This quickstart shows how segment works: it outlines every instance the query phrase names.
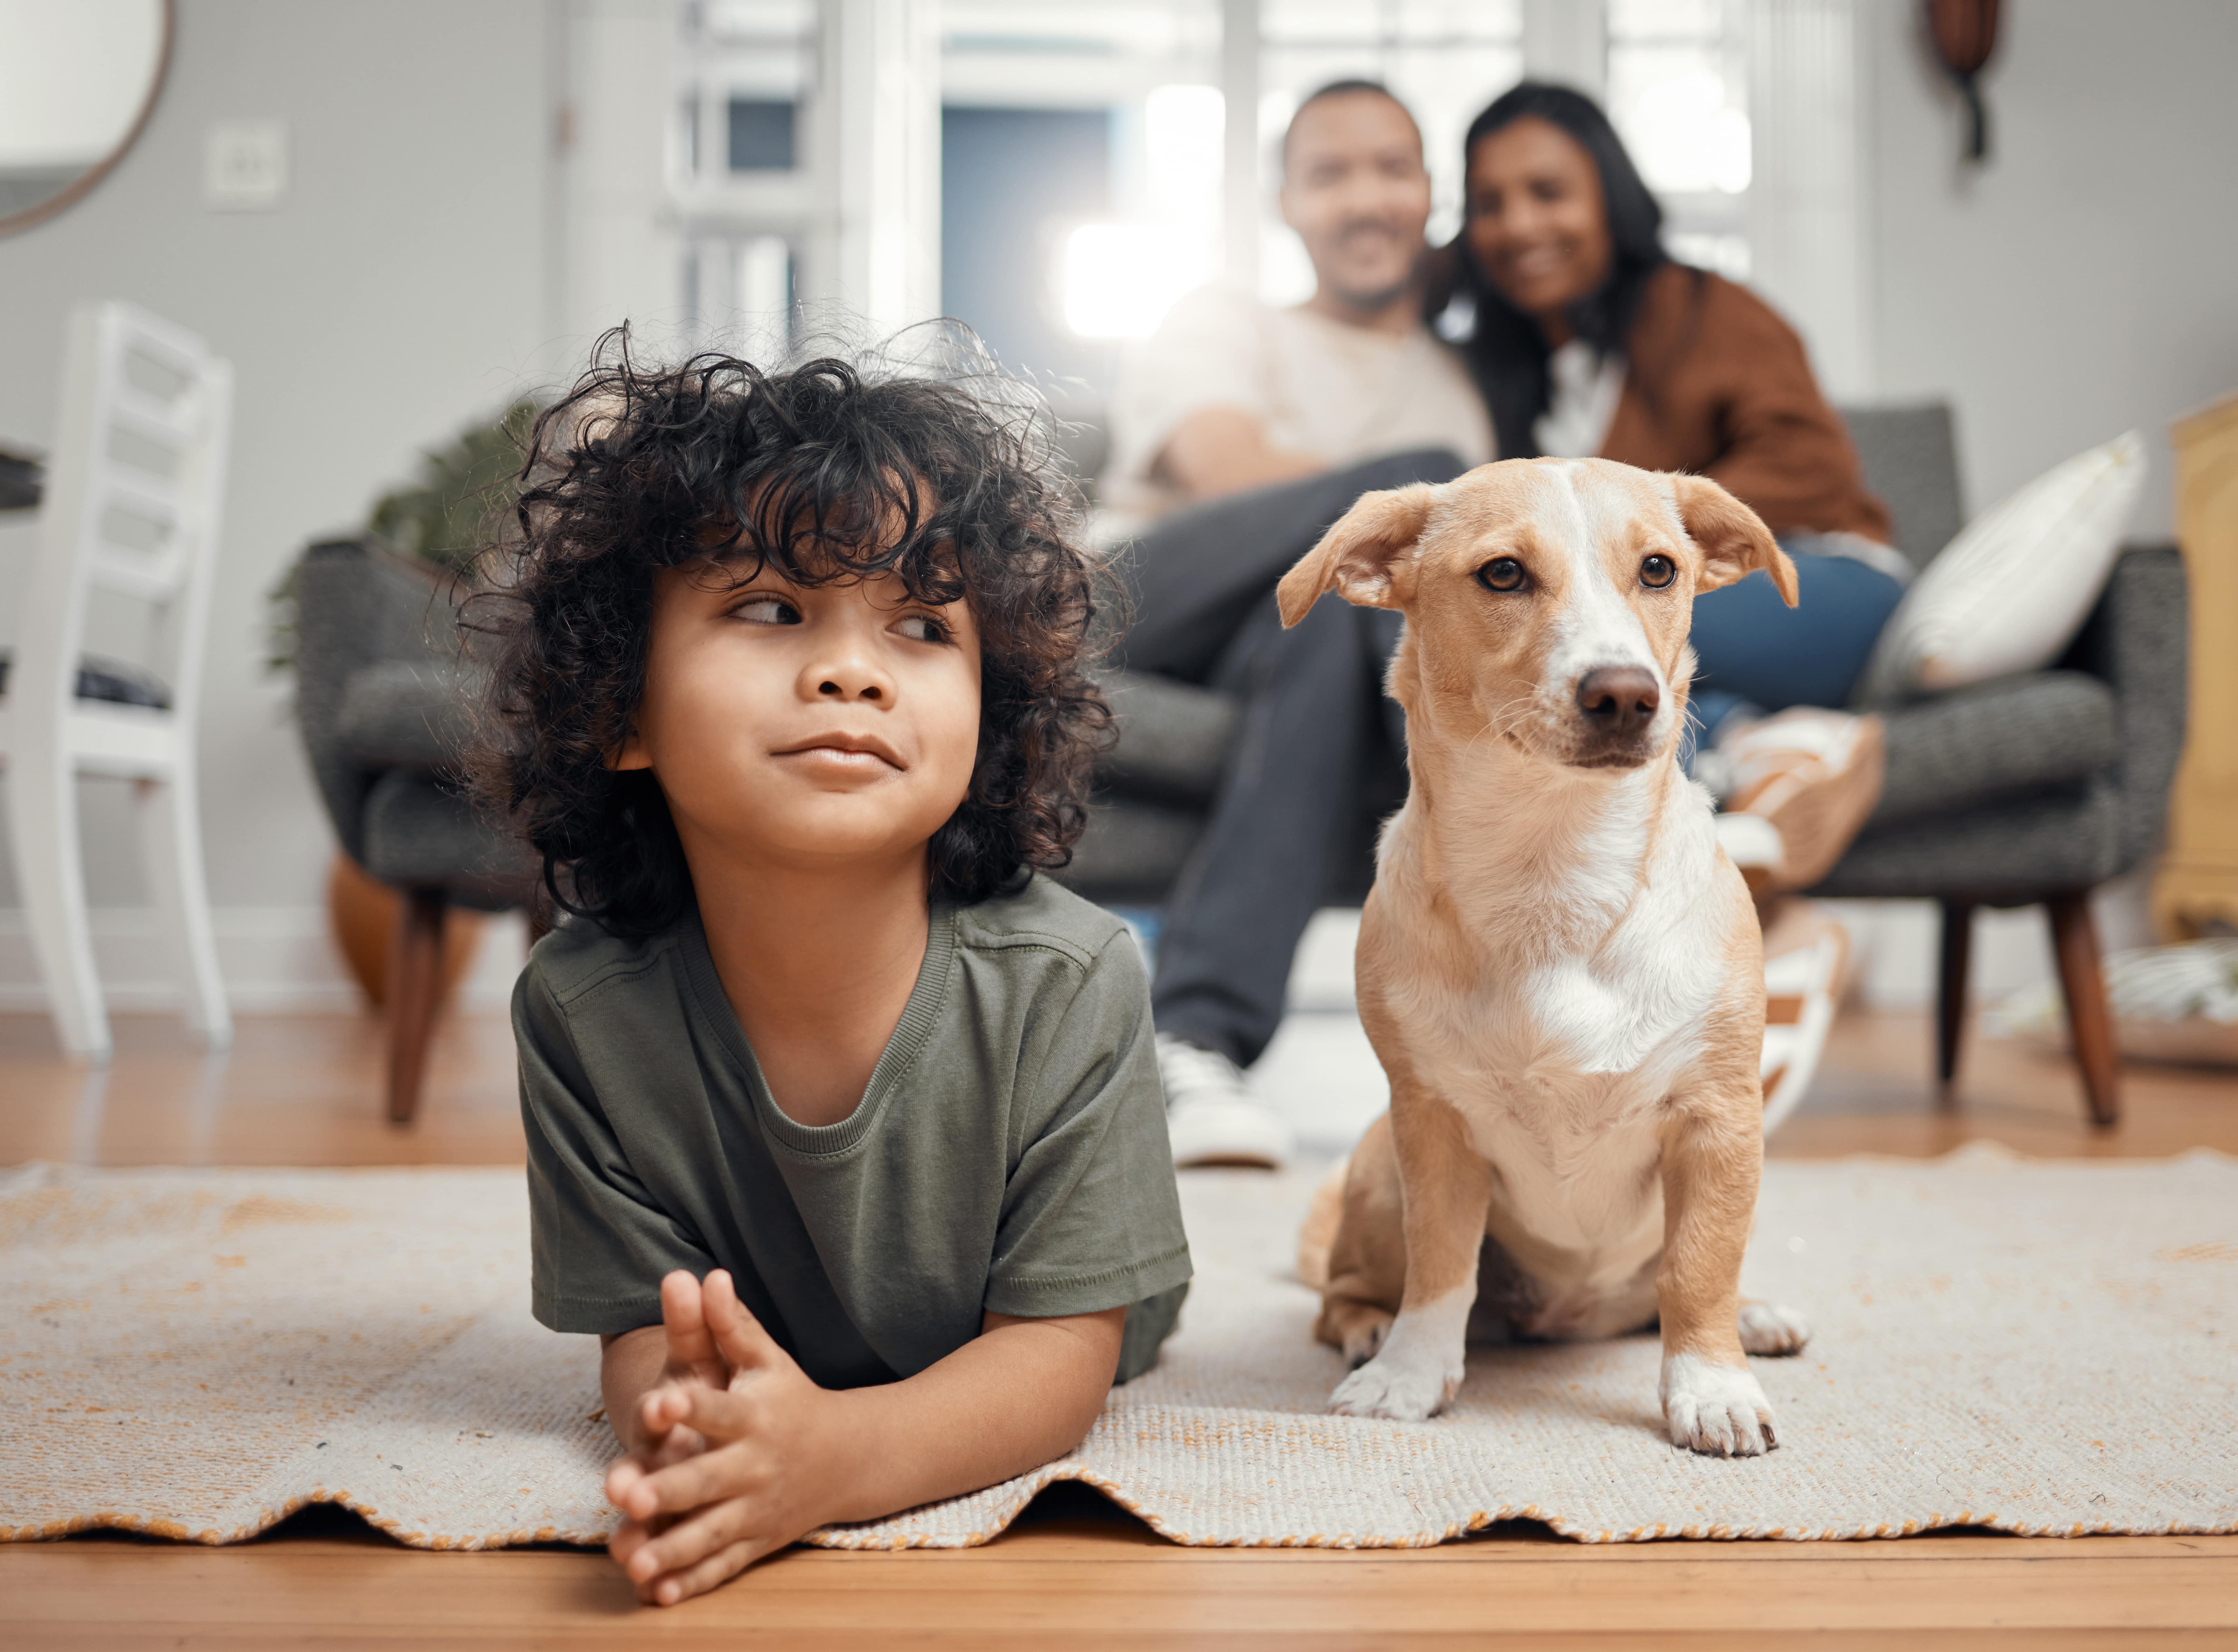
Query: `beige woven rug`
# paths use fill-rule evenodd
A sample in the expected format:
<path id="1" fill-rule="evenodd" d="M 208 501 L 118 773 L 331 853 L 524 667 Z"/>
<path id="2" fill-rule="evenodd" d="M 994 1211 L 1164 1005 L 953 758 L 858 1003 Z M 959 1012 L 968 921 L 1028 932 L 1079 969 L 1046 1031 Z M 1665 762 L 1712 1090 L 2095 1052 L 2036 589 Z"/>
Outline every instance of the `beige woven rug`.
<path id="1" fill-rule="evenodd" d="M 1936 1163 L 1866 1160 L 1769 1167 L 1745 1285 L 1808 1313 L 1818 1334 L 1803 1358 L 1754 1363 L 1779 1413 L 1782 1449 L 1766 1458 L 1725 1462 L 1672 1450 L 1656 1411 L 1653 1341 L 1478 1351 L 1452 1414 L 1419 1425 L 1328 1417 L 1319 1408 L 1341 1367 L 1308 1337 L 1313 1298 L 1289 1278 L 1291 1247 L 1311 1178 L 1192 1172 L 1183 1187 L 1199 1275 L 1180 1331 L 1153 1374 L 1116 1393 L 1092 1434 L 1071 1457 L 1006 1486 L 816 1540 L 851 1547 L 975 1544 L 996 1535 L 1049 1480 L 1089 1480 L 1176 1542 L 1205 1544 L 1421 1545 L 1516 1515 L 1580 1538 L 1860 1536 L 1970 1523 L 2029 1534 L 2238 1530 L 2238 1162 L 2204 1153 L 2163 1163 L 2038 1163 L 1979 1147 Z M 37 1166 L 0 1175 L 0 1535 L 22 1540 L 109 1525 L 215 1543 L 247 1537 L 309 1500 L 343 1502 L 408 1544 L 474 1548 L 546 1538 L 593 1543 L 606 1532 L 594 1339 L 547 1334 L 527 1315 L 525 1199 L 518 1172 L 454 1171 L 100 1173 Z"/>

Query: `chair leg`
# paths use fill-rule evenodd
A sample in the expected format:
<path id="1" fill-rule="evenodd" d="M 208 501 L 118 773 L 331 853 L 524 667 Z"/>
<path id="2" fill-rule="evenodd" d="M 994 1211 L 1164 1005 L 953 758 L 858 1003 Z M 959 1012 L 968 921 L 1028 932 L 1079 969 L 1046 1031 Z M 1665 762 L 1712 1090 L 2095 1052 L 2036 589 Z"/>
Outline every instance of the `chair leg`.
<path id="1" fill-rule="evenodd" d="M 43 750 L 17 751 L 7 770 L 9 806 L 18 887 L 57 1036 L 66 1053 L 105 1063 L 112 1053 L 111 1033 L 92 948 L 73 770 Z"/>
<path id="2" fill-rule="evenodd" d="M 1952 1103 L 1965 1023 L 1974 906 L 1971 902 L 1947 900 L 1941 902 L 1941 932 L 1937 1021 L 1937 1069 L 1939 1099 L 1945 1106 Z"/>
<path id="3" fill-rule="evenodd" d="M 389 1036 L 387 1116 L 394 1124 L 409 1123 L 416 1114 L 431 1030 L 442 988 L 443 937 L 446 902 L 441 889 L 413 889 L 401 892 L 396 935 L 390 954 L 387 1000 Z"/>
<path id="4" fill-rule="evenodd" d="M 2118 1057 L 2105 994 L 2100 948 L 2086 891 L 2053 897 L 2045 902 L 2069 1028 L 2092 1123 L 2108 1127 L 2118 1122 L 2120 1110 Z"/>
<path id="5" fill-rule="evenodd" d="M 191 780 L 153 781 L 136 782 L 135 794 L 144 866 L 158 921 L 182 990 L 186 1024 L 214 1050 L 228 1047 L 234 1034 L 229 1008 L 217 959 L 200 840 L 197 796 Z"/>

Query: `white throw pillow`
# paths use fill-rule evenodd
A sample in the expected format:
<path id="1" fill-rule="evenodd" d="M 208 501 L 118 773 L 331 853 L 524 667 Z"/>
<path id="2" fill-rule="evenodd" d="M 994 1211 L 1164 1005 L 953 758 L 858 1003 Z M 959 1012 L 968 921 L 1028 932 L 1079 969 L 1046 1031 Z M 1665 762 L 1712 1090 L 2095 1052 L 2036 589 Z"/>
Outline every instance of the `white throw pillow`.
<path id="1" fill-rule="evenodd" d="M 2119 538 L 2137 500 L 2146 469 L 2141 433 L 2132 431 L 2053 467 L 1967 526 L 1919 576 L 1887 622 L 1864 677 L 1861 701 L 1879 704 L 1925 691 L 1942 691 L 2048 666 L 2065 650 L 2097 600 L 2118 553 Z"/>

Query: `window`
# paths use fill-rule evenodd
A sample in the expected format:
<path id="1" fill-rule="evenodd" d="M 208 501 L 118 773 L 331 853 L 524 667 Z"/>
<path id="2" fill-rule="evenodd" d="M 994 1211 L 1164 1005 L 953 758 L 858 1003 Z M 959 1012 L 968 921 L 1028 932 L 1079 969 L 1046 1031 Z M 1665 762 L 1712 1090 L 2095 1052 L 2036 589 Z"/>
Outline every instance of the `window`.
<path id="1" fill-rule="evenodd" d="M 795 168 L 795 103 L 791 100 L 733 96 L 729 100 L 727 112 L 727 164 L 732 171 L 790 171 Z"/>
<path id="2" fill-rule="evenodd" d="M 982 332 L 1006 361 L 1108 389 L 1119 340 L 1148 334 L 1174 299 L 1213 274 L 1220 245 L 1222 101 L 1218 89 L 1219 8 L 1213 0 L 947 0 L 941 7 L 944 130 L 959 147 L 944 156 L 943 307 Z"/>
<path id="3" fill-rule="evenodd" d="M 804 116 L 813 90 L 818 0 L 679 0 L 676 11 L 675 96 L 670 172 L 682 247 L 679 287 L 683 321 L 692 347 L 725 348 L 753 356 L 781 356 L 791 341 L 802 241 L 808 221 Z"/>
<path id="4" fill-rule="evenodd" d="M 1742 281 L 1749 276 L 1751 261 L 1747 229 L 1747 194 L 1751 180 L 1751 138 L 1741 0 L 1606 0 L 1606 108 L 1629 151 L 1665 209 L 1665 243 L 1676 256 Z"/>

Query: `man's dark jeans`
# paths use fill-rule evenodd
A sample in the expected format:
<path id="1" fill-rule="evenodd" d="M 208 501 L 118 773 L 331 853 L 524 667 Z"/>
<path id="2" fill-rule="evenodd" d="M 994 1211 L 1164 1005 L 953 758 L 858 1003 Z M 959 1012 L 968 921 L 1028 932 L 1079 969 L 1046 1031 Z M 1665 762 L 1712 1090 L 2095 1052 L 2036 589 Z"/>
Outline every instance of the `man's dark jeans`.
<path id="1" fill-rule="evenodd" d="M 1457 478 L 1466 466 L 1448 451 L 1414 451 L 1197 506 L 1160 523 L 1130 552 L 1131 614 L 1116 663 L 1218 689 L 1242 701 L 1238 737 L 1208 824 L 1179 882 L 1164 919 L 1153 995 L 1156 1028 L 1249 1065 L 1266 1048 L 1280 1022 L 1294 949 L 1327 889 L 1336 858 L 1354 840 L 1367 778 L 1382 743 L 1403 750 L 1403 718 L 1382 694 L 1383 674 L 1400 633 L 1400 617 L 1388 611 L 1354 608 L 1332 595 L 1290 631 L 1281 629 L 1272 594 L 1276 582 L 1364 492 Z"/>

